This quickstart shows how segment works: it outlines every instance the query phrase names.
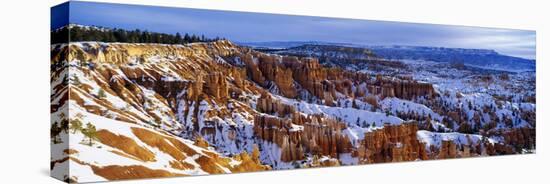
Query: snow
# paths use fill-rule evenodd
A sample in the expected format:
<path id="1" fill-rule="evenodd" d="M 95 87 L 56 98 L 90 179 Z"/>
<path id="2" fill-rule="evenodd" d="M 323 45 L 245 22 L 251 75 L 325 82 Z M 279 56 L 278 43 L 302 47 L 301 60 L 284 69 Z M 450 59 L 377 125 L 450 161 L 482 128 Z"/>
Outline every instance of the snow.
<path id="1" fill-rule="evenodd" d="M 85 112 L 71 100 L 70 102 L 72 112 L 83 114 L 82 122 L 86 123 L 88 122 L 94 125 L 98 131 L 102 129 L 108 130 L 110 132 L 128 137 L 136 142 L 139 146 L 147 148 L 154 151 L 157 162 L 153 162 L 149 163 L 148 167 L 152 167 L 154 163 L 155 163 L 156 168 L 161 169 L 168 165 L 170 160 L 174 160 L 170 156 L 156 148 L 150 146 L 143 142 L 133 134 L 131 128 L 140 128 L 152 131 L 156 131 L 150 129 L 124 122 L 117 121 Z M 78 157 L 84 160 L 93 160 L 96 165 L 109 165 L 116 163 L 119 165 L 141 165 L 143 162 L 132 159 L 118 156 L 117 154 L 110 152 L 107 148 L 114 150 L 117 148 L 111 148 L 96 141 L 96 145 L 92 147 L 87 145 L 81 144 L 85 138 L 78 130 L 76 134 L 71 134 L 70 147 L 79 151 Z M 106 149 L 97 149 L 98 147 L 104 148 Z M 98 151 L 103 150 L 105 151 Z"/>
<path id="2" fill-rule="evenodd" d="M 299 125 L 291 124 L 291 127 L 289 131 L 294 132 L 299 131 L 303 131 L 304 129 L 304 127 Z"/>
<path id="3" fill-rule="evenodd" d="M 425 105 L 412 102 L 407 100 L 403 100 L 395 97 L 390 97 L 392 98 L 386 98 L 383 100 L 379 102 L 379 104 L 383 110 L 388 110 L 395 114 L 398 112 L 410 113 L 415 112 L 418 114 L 421 114 L 430 115 L 433 120 L 437 120 L 440 121 L 442 120 L 442 116 L 436 113 Z"/>
<path id="4" fill-rule="evenodd" d="M 524 111 L 535 111 L 536 105 L 537 104 L 529 103 L 520 103 L 519 106 L 520 109 Z"/>
<path id="5" fill-rule="evenodd" d="M 398 117 L 392 116 L 387 116 L 386 114 L 378 112 L 374 112 L 352 108 L 335 107 L 325 106 L 326 105 L 311 104 L 303 101 L 299 101 L 279 96 L 275 96 L 283 103 L 289 105 L 295 106 L 297 110 L 303 113 L 312 115 L 315 114 L 324 114 L 340 119 L 345 122 L 349 125 L 358 125 L 357 122 L 362 123 L 360 122 L 374 123 L 378 126 L 382 126 L 386 123 L 393 125 L 400 124 L 404 121 Z"/>
<path id="6" fill-rule="evenodd" d="M 431 132 L 423 130 L 419 130 L 418 132 L 417 130 L 417 139 L 421 142 L 426 143 L 426 147 L 428 148 L 432 145 L 436 147 L 440 147 L 442 141 L 447 141 L 451 140 L 453 141 L 458 145 L 470 145 L 470 140 L 472 144 L 476 144 L 481 140 L 483 136 L 474 134 L 466 134 L 454 132 L 450 133 L 443 133 Z M 491 138 L 487 138 L 489 142 L 493 144 L 498 142 Z"/>
<path id="7" fill-rule="evenodd" d="M 108 181 L 107 179 L 102 177 L 95 174 L 94 173 L 91 167 L 87 165 L 82 165 L 78 163 L 71 160 L 69 161 L 70 167 L 70 172 L 69 170 L 70 175 L 76 177 L 77 181 L 80 182 L 92 182 Z"/>
<path id="8" fill-rule="evenodd" d="M 274 143 L 263 140 L 260 144 L 261 151 L 260 158 L 264 164 L 265 163 L 266 163 L 271 165 L 273 169 L 292 169 L 295 167 L 290 163 L 289 163 L 281 161 L 281 157 L 282 151 L 280 147 Z"/>
<path id="9" fill-rule="evenodd" d="M 340 154 L 339 156 L 339 160 L 342 165 L 357 165 L 359 163 L 359 159 L 356 157 L 352 157 L 351 153 L 343 153 L 345 154 Z"/>
<path id="10" fill-rule="evenodd" d="M 71 76 L 76 77 L 77 77 L 80 82 L 81 83 L 90 86 L 90 91 L 94 93 L 95 97 L 96 95 L 97 97 L 99 92 L 102 88 L 92 77 L 94 77 L 104 83 L 108 83 L 108 81 L 101 81 L 103 79 L 94 75 L 96 75 L 95 73 L 91 73 L 91 76 L 88 76 L 84 74 L 81 70 L 75 67 L 71 67 L 70 72 Z M 116 108 L 120 109 L 126 107 L 128 104 L 123 100 L 120 97 L 112 95 L 112 94 L 105 92 L 105 100 Z M 79 94 L 78 96 L 82 98 L 87 102 L 85 104 L 101 106 L 97 104 L 91 99 L 84 98 L 89 95 Z M 78 88 L 76 86 L 72 86 L 73 90 Z M 147 119 L 146 115 L 141 118 Z M 138 111 L 133 111 L 140 114 L 142 114 Z M 119 77 L 123 77 L 123 75 L 119 75 Z M 80 93 L 80 90 L 79 92 L 76 93 Z M 81 91 L 84 92 L 85 94 L 85 91 Z"/>
<path id="11" fill-rule="evenodd" d="M 333 107 L 316 104 L 311 104 L 303 101 L 299 101 L 279 96 L 274 96 L 285 104 L 295 106 L 297 111 L 309 115 L 320 114 L 324 114 L 342 121 L 347 124 L 348 128 L 344 129 L 343 132 L 351 141 L 352 145 L 357 146 L 362 139 L 364 139 L 364 134 L 373 130 L 381 128 L 386 124 L 393 125 L 401 124 L 403 120 L 397 117 L 378 112 L 374 112 L 348 107 Z M 375 126 L 366 127 L 362 127 L 364 123 Z"/>
<path id="12" fill-rule="evenodd" d="M 194 175 L 202 175 L 207 173 L 201 169 L 199 164 L 194 161 L 200 154 L 203 154 L 203 149 L 194 145 L 192 141 L 182 139 L 174 136 L 174 138 L 180 141 L 196 151 L 199 155 L 190 155 L 184 160 L 188 163 L 195 166 L 195 169 L 189 170 L 180 170 L 171 168 L 169 162 L 176 159 L 155 147 L 152 147 L 143 142 L 133 134 L 131 128 L 139 128 L 155 132 L 160 131 L 138 125 L 115 120 L 89 113 L 75 102 L 71 100 L 69 102 L 71 110 L 71 118 L 76 118 L 76 114 L 80 114 L 83 123 L 89 122 L 95 126 L 98 131 L 104 129 L 116 134 L 128 137 L 136 142 L 140 146 L 154 153 L 155 157 L 155 161 L 151 162 L 144 162 L 121 156 L 112 152 L 115 151 L 124 152 L 116 148 L 105 145 L 95 140 L 93 147 L 82 143 L 85 139 L 84 135 L 78 131 L 70 134 L 71 138 L 69 144 L 70 148 L 79 151 L 71 156 L 83 161 L 99 166 L 116 165 L 126 166 L 133 165 L 141 165 L 153 169 L 160 169 L 175 173 Z M 86 166 L 81 166 L 77 167 L 71 167 L 70 174 L 80 177 L 86 177 L 78 179 L 80 182 L 93 181 L 105 181 L 103 180 L 86 180 L 99 178 L 93 178 L 93 172 Z M 229 173 L 230 169 L 219 166 L 225 171 Z M 232 164 L 239 164 L 235 161 L 231 161 Z M 173 144 L 169 142 L 167 144 Z"/>

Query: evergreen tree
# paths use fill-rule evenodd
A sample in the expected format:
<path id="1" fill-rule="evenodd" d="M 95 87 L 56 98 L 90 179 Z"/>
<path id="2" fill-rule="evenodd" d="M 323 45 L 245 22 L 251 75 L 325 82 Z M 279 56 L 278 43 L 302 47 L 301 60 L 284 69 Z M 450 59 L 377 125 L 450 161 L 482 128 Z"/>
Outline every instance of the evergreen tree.
<path id="1" fill-rule="evenodd" d="M 183 39 L 184 43 L 190 43 L 191 39 L 188 33 L 185 33 L 184 38 Z"/>
<path id="2" fill-rule="evenodd" d="M 177 32 L 175 37 L 174 44 L 182 44 L 183 43 L 182 38 L 179 32 Z"/>
<path id="3" fill-rule="evenodd" d="M 67 86 L 69 83 L 68 77 L 63 77 L 62 84 L 63 86 Z"/>
<path id="4" fill-rule="evenodd" d="M 160 43 L 161 39 L 160 40 L 160 35 L 158 34 L 152 34 L 152 37 L 151 40 L 152 38 L 151 42 L 154 43 Z"/>
<path id="5" fill-rule="evenodd" d="M 83 40 L 84 38 L 83 31 L 81 31 L 79 27 L 72 27 L 74 28 L 70 29 L 70 32 L 69 37 L 70 35 L 70 40 Z"/>
<path id="6" fill-rule="evenodd" d="M 53 122 L 55 123 L 51 124 L 50 133 L 51 138 L 53 143 L 56 144 L 61 143 L 58 140 L 58 136 L 61 131 L 60 126 L 59 128 L 58 122 Z"/>
<path id="7" fill-rule="evenodd" d="M 51 43 L 66 43 L 70 40 L 69 35 L 70 35 L 70 31 L 67 26 L 62 28 L 58 29 L 54 31 L 51 31 L 50 35 L 51 39 Z"/>
<path id="8" fill-rule="evenodd" d="M 102 37 L 104 37 L 104 41 L 107 42 L 114 42 L 116 41 L 114 36 L 113 32 L 109 32 L 111 31 L 107 32 L 104 32 L 104 36 Z"/>
<path id="9" fill-rule="evenodd" d="M 82 132 L 87 139 L 88 137 L 88 145 L 91 146 L 93 145 L 93 141 L 97 139 L 97 131 L 95 126 L 90 123 L 87 123 L 86 126 L 86 128 L 82 130 Z"/>
<path id="10" fill-rule="evenodd" d="M 61 120 L 60 127 L 61 131 L 65 131 L 63 132 L 68 133 L 69 127 L 69 122 L 68 120 L 64 118 L 64 119 Z"/>
<path id="11" fill-rule="evenodd" d="M 198 36 L 194 34 L 190 35 L 186 32 L 183 37 L 179 32 L 174 35 L 170 34 L 144 31 L 138 29 L 132 30 L 127 30 L 115 28 L 111 29 L 99 27 L 95 28 L 83 28 L 79 26 L 67 26 L 51 32 L 51 39 L 52 43 L 62 43 L 82 41 L 114 42 L 131 43 L 151 43 L 174 44 L 181 44 L 199 42 L 209 42 L 219 40 L 224 38 L 217 37 L 214 39 L 210 39 L 203 35 Z"/>
<path id="12" fill-rule="evenodd" d="M 200 41 L 198 37 L 197 36 L 193 34 L 191 37 L 191 41 L 192 43 L 199 42 Z"/>
<path id="13" fill-rule="evenodd" d="M 148 32 L 146 31 L 142 32 L 142 33 L 140 37 L 140 42 L 143 43 L 149 43 L 150 41 L 150 36 Z"/>
<path id="14" fill-rule="evenodd" d="M 107 97 L 106 96 L 106 95 L 104 90 L 102 89 L 101 88 L 98 92 L 98 98 L 102 99 Z"/>
<path id="15" fill-rule="evenodd" d="M 82 131 L 82 122 L 80 120 L 76 119 L 72 120 L 71 120 L 70 124 L 70 128 L 73 132 L 73 134 L 77 132 L 75 131 Z"/>
<path id="16" fill-rule="evenodd" d="M 125 43 L 129 41 L 128 40 L 127 32 L 123 31 L 125 30 L 119 29 L 115 29 L 114 34 L 114 36 L 117 42 L 121 42 Z"/>
<path id="17" fill-rule="evenodd" d="M 81 84 L 81 82 L 76 74 L 74 76 L 73 74 L 73 78 L 72 82 L 73 80 L 73 85 L 78 86 L 82 85 Z"/>

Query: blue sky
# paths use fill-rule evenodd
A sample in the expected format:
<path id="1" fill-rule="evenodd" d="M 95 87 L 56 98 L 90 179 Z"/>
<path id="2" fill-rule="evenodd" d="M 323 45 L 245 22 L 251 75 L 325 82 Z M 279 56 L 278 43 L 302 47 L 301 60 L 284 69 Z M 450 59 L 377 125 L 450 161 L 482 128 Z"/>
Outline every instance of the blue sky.
<path id="1" fill-rule="evenodd" d="M 220 36 L 236 42 L 294 41 L 316 41 L 346 43 L 369 45 L 405 45 L 493 49 L 504 54 L 532 59 L 535 59 L 535 31 L 440 25 L 349 19 L 342 19 L 306 16 L 298 16 L 271 14 L 177 8 L 99 3 L 71 1 L 70 6 L 70 23 L 128 29 L 138 29 L 175 34 L 176 32 L 185 33 L 203 34 L 208 37 Z M 52 20 L 52 29 L 62 24 Z"/>

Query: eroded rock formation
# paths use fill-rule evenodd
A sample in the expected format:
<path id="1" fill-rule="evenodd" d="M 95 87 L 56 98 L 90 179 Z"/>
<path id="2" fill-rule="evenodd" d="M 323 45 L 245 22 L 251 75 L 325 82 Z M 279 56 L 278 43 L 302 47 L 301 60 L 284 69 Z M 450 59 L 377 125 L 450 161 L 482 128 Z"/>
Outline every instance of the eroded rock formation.
<path id="1" fill-rule="evenodd" d="M 213 72 L 215 73 L 210 74 L 205 77 L 205 84 L 204 86 L 206 93 L 212 96 L 216 99 L 220 99 L 218 100 L 223 101 L 228 98 L 228 85 L 225 78 L 226 77 L 224 74 L 217 72 Z"/>
<path id="2" fill-rule="evenodd" d="M 71 89 L 71 100 L 91 113 L 112 119 L 167 131 L 163 134 L 195 140 L 194 145 L 206 150 L 214 147 L 217 152 L 229 155 L 235 160 L 242 161 L 240 168 L 226 167 L 231 170 L 240 171 L 265 170 L 269 168 L 260 164 L 271 164 L 268 159 L 260 160 L 259 151 L 272 150 L 280 151 L 280 161 L 290 163 L 311 162 L 310 156 L 315 157 L 311 166 L 329 166 L 362 163 L 393 162 L 506 154 L 516 153 L 535 148 L 535 129 L 505 129 L 499 132 L 489 132 L 487 136 L 502 136 L 502 143 L 492 143 L 487 140 L 459 142 L 451 140 L 436 140 L 429 147 L 418 139 L 419 123 L 422 127 L 432 120 L 419 112 L 395 112 L 400 119 L 420 121 L 401 122 L 397 121 L 381 126 L 381 122 L 358 122 L 344 118 L 352 113 L 364 113 L 383 114 L 379 101 L 387 97 L 394 97 L 412 102 L 419 96 L 429 100 L 438 95 L 431 84 L 414 81 L 412 77 L 377 76 L 322 66 L 316 58 L 287 56 L 263 53 L 244 47 L 234 45 L 227 41 L 176 46 L 167 45 L 110 44 L 104 48 L 93 44 L 83 43 L 73 49 L 64 51 L 78 69 L 81 79 L 87 79 Z M 470 126 L 480 127 L 483 117 L 480 112 L 473 113 L 472 126 L 465 118 L 464 112 L 441 108 L 434 111 L 445 116 L 443 123 L 447 128 L 455 122 L 467 132 L 474 132 Z M 202 164 L 229 163 L 213 152 L 196 159 Z M 306 114 L 295 109 L 321 107 L 316 105 L 326 105 L 319 109 L 332 109 L 335 114 Z M 192 168 L 188 164 L 173 162 L 170 166 L 183 170 Z M 205 167 L 208 173 L 222 173 L 223 169 Z M 364 138 L 349 133 L 359 129 Z M 534 121 L 534 114 L 526 112 L 520 116 L 528 116 Z M 125 103 L 106 100 L 116 97 Z M 339 162 L 342 156 L 353 163 Z M 106 96 L 100 97 L 98 89 L 104 90 Z M 65 56 L 52 54 L 53 58 L 61 59 Z M 496 115 L 489 115 L 492 122 L 497 120 Z M 270 143 L 279 149 L 265 148 Z M 393 116 L 388 109 L 386 116 Z M 74 84 L 74 76 L 69 76 Z"/>
<path id="3" fill-rule="evenodd" d="M 260 138 L 267 141 L 272 142 L 279 146 L 282 150 L 281 160 L 287 162 L 303 159 L 306 152 L 316 155 L 325 155 L 334 158 L 338 158 L 339 154 L 352 152 L 352 146 L 348 137 L 341 131 L 346 128 L 345 124 L 329 118 L 319 115 L 305 116 L 296 112 L 289 118 L 280 118 L 268 115 L 259 115 L 255 117 L 254 124 L 255 122 L 254 130 L 255 134 Z"/>
<path id="4" fill-rule="evenodd" d="M 392 125 L 386 124 L 384 128 L 365 133 L 365 139 L 359 147 L 357 152 L 360 162 L 367 163 L 393 162 L 406 161 L 410 161 L 418 159 L 427 160 L 429 158 L 424 144 L 418 141 L 417 138 L 416 133 L 418 129 L 416 122 L 412 121 L 397 125 Z"/>
<path id="5" fill-rule="evenodd" d="M 403 99 L 413 99 L 416 97 L 421 97 L 423 96 L 428 98 L 432 98 L 436 94 L 432 84 L 426 83 L 417 82 L 409 78 L 389 78 L 378 75 L 376 78 L 376 82 L 368 87 L 369 91 L 374 94 L 379 94 L 384 97 L 397 97 Z"/>

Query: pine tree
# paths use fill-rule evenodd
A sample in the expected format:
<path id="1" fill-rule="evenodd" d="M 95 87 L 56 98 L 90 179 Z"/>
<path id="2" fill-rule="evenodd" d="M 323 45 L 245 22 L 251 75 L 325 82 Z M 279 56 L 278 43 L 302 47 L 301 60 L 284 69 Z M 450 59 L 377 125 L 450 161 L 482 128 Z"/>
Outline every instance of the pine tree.
<path id="1" fill-rule="evenodd" d="M 74 75 L 73 76 L 73 80 L 72 81 L 73 85 L 78 86 L 82 85 L 81 84 L 81 82 L 76 74 Z"/>
<path id="2" fill-rule="evenodd" d="M 138 29 L 132 30 L 127 30 L 115 28 L 114 29 L 104 28 L 84 28 L 77 26 L 70 27 L 72 28 L 66 27 L 50 32 L 52 43 L 66 43 L 69 41 L 75 42 L 82 41 L 116 42 L 129 43 L 151 43 L 174 44 L 181 44 L 199 42 L 208 42 L 220 40 L 225 38 L 215 37 L 215 39 L 210 39 L 203 35 L 189 35 L 187 32 L 183 37 L 179 32 L 174 35 L 170 34 L 144 31 Z"/>
<path id="3" fill-rule="evenodd" d="M 67 86 L 69 83 L 68 77 L 64 76 L 62 81 L 62 85 L 65 86 Z"/>
<path id="4" fill-rule="evenodd" d="M 149 41 L 148 37 L 149 35 L 147 31 L 145 31 L 141 33 L 140 38 L 140 42 L 143 43 L 148 43 Z"/>
<path id="5" fill-rule="evenodd" d="M 183 43 L 182 40 L 181 34 L 178 32 L 177 32 L 175 37 L 174 44 L 182 44 Z"/>
<path id="6" fill-rule="evenodd" d="M 62 119 L 61 124 L 60 122 L 60 127 L 61 131 L 65 131 L 63 132 L 68 133 L 69 127 L 69 121 L 66 119 Z"/>
<path id="7" fill-rule="evenodd" d="M 104 41 L 107 42 L 114 42 L 116 41 L 114 36 L 113 32 L 109 31 L 108 32 L 104 32 Z"/>
<path id="8" fill-rule="evenodd" d="M 183 39 L 184 43 L 190 43 L 191 39 L 188 33 L 185 33 L 184 38 Z"/>
<path id="9" fill-rule="evenodd" d="M 70 31 L 67 26 L 62 28 L 55 31 L 51 31 L 50 35 L 51 37 L 51 42 L 52 44 L 57 43 L 65 43 L 69 42 L 70 38 L 69 37 Z"/>
<path id="10" fill-rule="evenodd" d="M 122 43 L 128 42 L 128 37 L 127 32 L 123 31 L 125 30 L 119 29 L 115 29 L 114 32 L 114 36 L 117 42 L 124 42 Z"/>
<path id="11" fill-rule="evenodd" d="M 75 131 L 82 131 L 82 122 L 80 120 L 76 119 L 72 120 L 71 120 L 70 124 L 70 128 L 73 132 L 73 134 L 77 132 Z"/>
<path id="12" fill-rule="evenodd" d="M 200 42 L 199 37 L 193 34 L 191 37 L 191 41 L 192 43 L 199 42 Z"/>
<path id="13" fill-rule="evenodd" d="M 87 123 L 86 126 L 86 128 L 82 130 L 82 132 L 87 139 L 88 137 L 88 145 L 91 146 L 93 145 L 93 140 L 96 140 L 97 138 L 97 131 L 95 126 L 90 123 Z"/>
<path id="14" fill-rule="evenodd" d="M 55 123 L 51 124 L 50 133 L 51 138 L 53 143 L 55 144 L 59 143 L 58 138 L 58 136 L 61 131 L 61 129 L 59 127 L 58 122 L 53 122 Z"/>
<path id="15" fill-rule="evenodd" d="M 85 37 L 83 37 L 87 34 L 83 34 L 84 32 L 78 27 L 74 27 L 70 29 L 70 35 L 69 33 L 70 39 L 71 41 L 75 40 L 79 41 L 84 40 Z"/>
<path id="16" fill-rule="evenodd" d="M 98 98 L 101 99 L 106 98 L 106 95 L 104 90 L 102 89 L 101 88 L 98 92 Z"/>

